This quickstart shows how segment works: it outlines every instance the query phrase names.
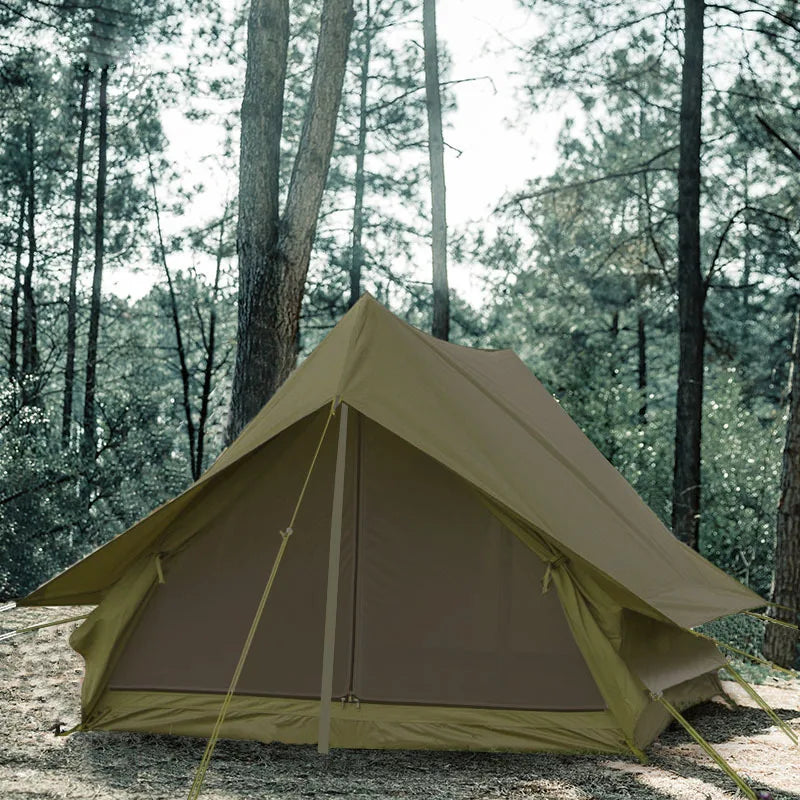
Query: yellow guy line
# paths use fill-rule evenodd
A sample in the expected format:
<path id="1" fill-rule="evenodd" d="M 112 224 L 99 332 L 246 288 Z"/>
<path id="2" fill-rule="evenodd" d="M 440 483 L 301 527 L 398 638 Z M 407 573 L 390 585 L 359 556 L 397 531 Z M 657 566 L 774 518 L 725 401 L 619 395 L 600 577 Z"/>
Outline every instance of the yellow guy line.
<path id="1" fill-rule="evenodd" d="M 188 800 L 197 800 L 227 712 L 230 705 L 272 587 L 289 539 L 293 532 L 293 527 L 332 418 L 334 417 L 338 403 L 338 398 L 334 398 L 326 421 L 307 473 L 289 524 L 285 530 L 280 532 L 282 541 L 272 566 L 269 577 L 261 597 L 227 692 L 223 701 L 216 721 L 188 795 Z"/>
<path id="2" fill-rule="evenodd" d="M 728 763 L 721 755 L 689 722 L 670 702 L 660 694 L 651 694 L 652 699 L 660 703 L 670 714 L 689 734 L 706 753 L 736 784 L 745 796 L 753 800 L 758 800 L 757 796 L 754 791 Z"/>
<path id="3" fill-rule="evenodd" d="M 724 642 L 708 635 L 692 629 L 688 629 L 690 633 L 698 637 L 712 642 L 722 649 L 724 649 L 763 665 L 773 670 L 781 672 L 793 678 L 797 678 L 797 672 L 780 666 L 744 650 Z"/>
<path id="4" fill-rule="evenodd" d="M 728 662 L 725 668 L 747 693 L 756 704 L 762 708 L 765 712 L 786 735 L 794 745 L 798 745 L 798 739 L 795 733 L 784 720 L 782 720 L 772 708 L 755 690 Z"/>
<path id="5" fill-rule="evenodd" d="M 765 606 L 782 610 L 787 611 L 795 615 L 795 619 L 800 615 L 800 611 L 791 607 L 771 602 L 765 602 Z"/>
<path id="6" fill-rule="evenodd" d="M 759 613 L 750 611 L 744 611 L 743 614 L 766 622 L 790 628 L 796 630 L 800 630 L 796 624 L 774 617 Z"/>
<path id="7" fill-rule="evenodd" d="M 65 618 L 54 621 L 41 623 L 13 630 L 0 635 L 0 642 L 13 638 L 19 635 L 49 627 L 61 625 L 86 619 L 90 614 L 81 615 Z"/>

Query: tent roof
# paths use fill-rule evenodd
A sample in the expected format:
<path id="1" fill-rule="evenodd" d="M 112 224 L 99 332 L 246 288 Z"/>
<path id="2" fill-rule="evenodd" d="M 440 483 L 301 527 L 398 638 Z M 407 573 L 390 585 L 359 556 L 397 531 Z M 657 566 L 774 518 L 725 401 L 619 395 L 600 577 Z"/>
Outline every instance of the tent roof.
<path id="1" fill-rule="evenodd" d="M 225 471 L 285 429 L 337 397 L 424 452 L 594 566 L 680 626 L 693 626 L 725 614 L 763 605 L 763 600 L 676 539 L 513 352 L 478 350 L 443 342 L 407 325 L 366 294 L 292 375 L 232 444 L 190 489 L 25 598 L 22 604 L 37 605 L 98 602 L 134 558 L 151 548 L 174 519 L 213 482 L 225 481 Z"/>

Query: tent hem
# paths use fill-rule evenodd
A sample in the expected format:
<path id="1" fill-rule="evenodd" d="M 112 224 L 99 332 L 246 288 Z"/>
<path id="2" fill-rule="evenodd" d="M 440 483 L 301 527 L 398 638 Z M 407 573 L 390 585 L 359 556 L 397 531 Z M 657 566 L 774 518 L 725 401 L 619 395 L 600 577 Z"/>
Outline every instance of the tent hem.
<path id="1" fill-rule="evenodd" d="M 439 706 L 336 703 L 331 708 L 331 745 L 338 748 L 379 749 L 419 749 L 530 752 L 537 751 L 630 753 L 623 734 L 608 711 L 527 711 Z M 84 725 L 85 730 L 147 732 L 206 737 L 213 726 L 221 699 L 219 694 L 107 690 Z M 293 744 L 316 744 L 320 701 L 242 695 L 235 695 L 224 724 L 221 737 Z"/>

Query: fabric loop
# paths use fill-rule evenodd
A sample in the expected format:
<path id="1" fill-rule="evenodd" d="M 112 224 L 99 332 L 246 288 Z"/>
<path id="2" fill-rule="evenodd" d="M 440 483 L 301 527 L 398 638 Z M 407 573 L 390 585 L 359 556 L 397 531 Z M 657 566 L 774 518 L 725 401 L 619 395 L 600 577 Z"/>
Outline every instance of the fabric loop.
<path id="1" fill-rule="evenodd" d="M 166 583 L 163 571 L 161 557 L 161 553 L 155 555 L 155 566 L 157 574 L 159 584 L 164 584 Z"/>
<path id="2" fill-rule="evenodd" d="M 559 554 L 551 560 L 547 561 L 542 583 L 542 594 L 546 594 L 550 587 L 552 576 L 552 571 L 561 567 L 569 560 L 564 554 Z"/>

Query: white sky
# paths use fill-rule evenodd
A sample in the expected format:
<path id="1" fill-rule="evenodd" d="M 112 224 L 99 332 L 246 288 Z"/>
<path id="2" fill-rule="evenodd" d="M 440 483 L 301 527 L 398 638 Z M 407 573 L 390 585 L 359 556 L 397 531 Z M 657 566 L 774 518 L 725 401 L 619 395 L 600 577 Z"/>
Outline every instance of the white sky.
<path id="1" fill-rule="evenodd" d="M 487 78 L 454 85 L 458 108 L 446 118 L 445 137 L 449 145 L 463 152 L 460 156 L 451 149 L 447 151 L 448 214 L 455 225 L 463 224 L 473 218 L 486 218 L 506 190 L 519 187 L 522 181 L 547 169 L 555 154 L 554 148 L 558 125 L 547 125 L 555 120 L 544 114 L 535 128 L 523 128 L 516 125 L 520 103 L 525 102 L 517 90 L 520 81 L 514 47 L 533 37 L 536 31 L 535 18 L 519 8 L 516 0 L 439 0 L 437 15 L 439 35 L 453 57 L 452 79 Z M 529 121 L 532 117 L 525 108 L 525 116 Z"/>
<path id="2" fill-rule="evenodd" d="M 556 139 L 564 115 L 557 112 L 532 114 L 519 90 L 518 66 L 514 49 L 538 33 L 536 17 L 521 9 L 515 0 L 437 0 L 438 37 L 451 55 L 451 81 L 466 81 L 452 86 L 458 108 L 445 119 L 447 203 L 448 227 L 454 232 L 475 223 L 485 224 L 503 194 L 520 186 L 528 179 L 553 171 Z M 177 112 L 167 112 L 163 123 L 171 145 L 166 156 L 179 167 L 188 186 L 200 180 L 219 184 L 229 182 L 204 158 L 216 148 L 219 132 L 216 126 L 187 121 Z M 160 276 L 157 270 L 114 270 L 109 273 L 106 288 L 124 296 L 141 297 Z M 192 218 L 189 223 L 200 223 L 221 211 L 223 198 L 213 192 L 186 211 Z M 475 296 L 479 288 L 466 267 L 450 264 L 451 287 L 466 297 Z M 177 232 L 188 223 L 184 220 L 164 219 L 164 228 Z M 235 190 L 235 175 L 228 188 L 231 195 Z M 216 201 L 220 208 L 208 206 Z"/>
<path id="3" fill-rule="evenodd" d="M 457 101 L 457 110 L 446 119 L 445 138 L 448 144 L 463 152 L 460 156 L 452 149 L 446 150 L 447 215 L 451 229 L 463 229 L 471 223 L 486 221 L 502 196 L 508 191 L 521 188 L 525 180 L 552 172 L 556 155 L 555 143 L 563 118 L 559 113 L 532 114 L 524 108 L 524 124 L 519 124 L 519 107 L 527 102 L 520 92 L 519 66 L 515 50 L 539 32 L 537 20 L 514 0 L 439 0 L 437 7 L 438 36 L 452 56 L 452 80 L 485 76 L 491 79 L 458 84 L 453 87 Z M 478 292 L 465 267 L 450 263 L 450 283 L 468 298 Z"/>

